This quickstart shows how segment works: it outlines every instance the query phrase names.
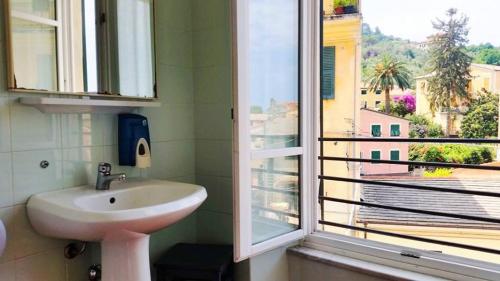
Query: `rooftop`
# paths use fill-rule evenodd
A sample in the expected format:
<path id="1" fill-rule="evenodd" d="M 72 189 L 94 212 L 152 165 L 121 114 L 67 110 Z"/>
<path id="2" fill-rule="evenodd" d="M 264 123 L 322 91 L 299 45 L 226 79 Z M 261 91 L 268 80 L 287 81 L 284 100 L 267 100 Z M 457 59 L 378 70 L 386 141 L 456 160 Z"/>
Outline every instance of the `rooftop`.
<path id="1" fill-rule="evenodd" d="M 500 198 L 434 191 L 365 184 L 363 185 L 362 198 L 365 202 L 400 207 L 441 212 L 454 214 L 469 215 L 500 219 Z M 362 223 L 417 226 L 440 227 L 454 227 L 480 229 L 500 229 L 500 225 L 491 223 L 413 213 L 360 206 L 357 222 Z M 448 188 L 500 192 L 500 182 L 496 180 L 439 179 L 419 180 L 398 179 L 397 183 L 415 184 L 443 188 Z"/>

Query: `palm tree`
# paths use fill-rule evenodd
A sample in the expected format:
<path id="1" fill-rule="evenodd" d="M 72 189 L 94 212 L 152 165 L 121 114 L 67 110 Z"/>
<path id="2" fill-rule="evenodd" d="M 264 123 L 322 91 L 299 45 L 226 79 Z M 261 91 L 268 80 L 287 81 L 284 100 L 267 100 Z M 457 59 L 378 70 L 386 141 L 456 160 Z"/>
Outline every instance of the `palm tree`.
<path id="1" fill-rule="evenodd" d="M 390 91 L 397 87 L 404 91 L 406 89 L 410 88 L 410 71 L 406 67 L 406 65 L 402 62 L 397 60 L 391 56 L 385 55 L 380 60 L 374 67 L 368 78 L 369 84 L 369 90 L 372 91 L 383 90 L 385 93 L 385 112 L 390 114 Z"/>

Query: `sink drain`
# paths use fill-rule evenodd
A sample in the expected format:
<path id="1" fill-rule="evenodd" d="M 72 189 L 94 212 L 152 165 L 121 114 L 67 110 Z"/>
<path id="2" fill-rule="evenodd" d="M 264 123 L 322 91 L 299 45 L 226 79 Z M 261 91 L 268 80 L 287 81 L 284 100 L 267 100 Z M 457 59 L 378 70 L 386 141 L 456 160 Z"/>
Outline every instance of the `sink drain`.
<path id="1" fill-rule="evenodd" d="M 109 201 L 111 204 L 115 203 L 116 199 L 113 197 L 112 196 L 109 200 Z"/>

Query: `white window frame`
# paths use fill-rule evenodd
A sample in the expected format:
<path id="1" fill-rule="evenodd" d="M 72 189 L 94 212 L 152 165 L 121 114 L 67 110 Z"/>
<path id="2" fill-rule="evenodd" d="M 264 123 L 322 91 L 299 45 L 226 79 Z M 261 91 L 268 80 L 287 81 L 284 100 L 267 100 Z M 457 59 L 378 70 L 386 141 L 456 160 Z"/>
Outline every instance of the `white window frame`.
<path id="1" fill-rule="evenodd" d="M 477 260 L 416 249 L 409 249 L 422 255 L 418 258 L 401 256 L 401 252 L 408 249 L 402 246 L 322 231 L 318 222 L 320 215 L 317 210 L 319 187 L 319 179 L 314 176 L 310 179 L 313 191 L 309 199 L 309 204 L 315 211 L 310 212 L 310 228 L 312 232 L 300 243 L 304 246 L 322 251 L 391 267 L 454 280 L 500 280 L 500 265 Z M 310 86 L 319 94 L 312 95 L 314 107 L 312 120 L 315 120 L 313 134 L 309 137 L 317 143 L 314 147 L 315 160 L 319 154 L 320 143 L 316 141 L 320 136 L 320 109 L 319 74 L 320 56 L 316 53 L 314 57 L 314 76 L 311 80 L 315 85 Z M 314 18 L 312 25 L 305 28 L 312 32 L 315 48 L 319 51 L 320 42 L 319 25 L 320 19 L 320 12 L 311 14 Z M 320 0 L 310 0 L 310 4 L 316 11 L 320 11 Z M 315 173 L 319 174 L 319 165 L 317 161 L 313 164 Z"/>
<path id="2" fill-rule="evenodd" d="M 389 126 L 389 136 L 392 138 L 401 138 L 401 126 L 402 128 L 401 123 L 390 123 Z M 392 132 L 392 128 L 390 128 L 394 125 L 398 125 L 399 127 L 399 132 L 400 134 L 397 136 L 392 136 L 391 134 Z"/>
<path id="3" fill-rule="evenodd" d="M 301 146 L 297 147 L 267 150 L 251 150 L 250 119 L 249 85 L 247 67 L 237 58 L 244 57 L 248 52 L 248 25 L 248 4 L 250 0 L 233 0 L 231 3 L 234 26 L 233 35 L 233 70 L 234 115 L 233 178 L 235 188 L 233 195 L 234 213 L 233 217 L 234 239 L 234 261 L 241 261 L 259 254 L 303 238 L 312 231 L 311 224 L 309 220 L 312 209 L 314 205 L 310 205 L 309 198 L 313 197 L 311 184 L 314 173 L 313 167 L 317 165 L 313 157 L 313 145 L 317 142 L 311 140 L 315 126 L 312 118 L 314 107 L 310 100 L 311 93 L 319 92 L 319 81 L 313 83 L 312 79 L 319 77 L 319 72 L 312 60 L 319 59 L 319 52 L 316 48 L 313 33 L 303 27 L 316 25 L 314 14 L 316 10 L 314 6 L 310 5 L 308 0 L 298 0 L 301 4 L 300 18 L 300 49 L 301 53 L 300 72 L 300 118 Z M 251 176 L 251 160 L 256 159 L 292 156 L 300 156 L 301 165 L 300 178 L 300 228 L 289 233 L 252 245 L 252 217 L 250 180 Z"/>
<path id="4" fill-rule="evenodd" d="M 47 91 L 44 89 L 27 89 L 27 91 L 42 91 L 46 93 L 58 92 L 69 93 L 75 92 L 74 83 L 75 78 L 73 71 L 74 58 L 73 49 L 72 30 L 70 26 L 71 22 L 71 14 L 74 6 L 72 1 L 62 0 L 55 0 L 56 9 L 55 19 L 50 19 L 42 17 L 25 12 L 12 10 L 8 0 L 5 0 L 4 8 L 6 17 L 7 46 L 8 56 L 7 54 L 8 70 L 8 85 L 9 89 L 16 90 L 15 85 L 15 75 L 13 57 L 12 43 L 11 18 L 15 18 L 55 27 L 56 31 L 56 44 L 57 90 L 53 91 Z"/>
<path id="5" fill-rule="evenodd" d="M 58 91 L 65 88 L 65 78 L 63 74 L 65 70 L 64 66 L 65 64 L 65 55 L 60 50 L 64 50 L 63 19 L 63 15 L 62 11 L 66 8 L 64 4 L 65 0 L 55 0 L 56 5 L 55 10 L 56 10 L 55 19 L 51 19 L 42 17 L 25 12 L 12 10 L 10 4 L 10 0 L 5 0 L 4 5 L 6 20 L 7 45 L 8 53 L 7 57 L 9 78 L 8 79 L 8 87 L 15 90 L 15 77 L 13 57 L 11 19 L 15 18 L 45 25 L 55 27 L 56 31 L 56 48 L 57 81 Z M 42 89 L 31 89 L 34 90 L 44 90 Z"/>

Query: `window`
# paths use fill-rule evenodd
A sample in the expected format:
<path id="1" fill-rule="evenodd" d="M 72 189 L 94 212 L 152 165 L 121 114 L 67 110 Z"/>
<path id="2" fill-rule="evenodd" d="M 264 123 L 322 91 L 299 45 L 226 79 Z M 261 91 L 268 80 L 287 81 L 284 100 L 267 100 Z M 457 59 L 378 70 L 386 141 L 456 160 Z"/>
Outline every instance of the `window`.
<path id="1" fill-rule="evenodd" d="M 302 67 L 307 67 L 307 59 L 301 55 L 300 27 L 302 11 L 300 7 L 302 1 L 296 0 L 242 0 L 233 2 L 236 7 L 237 77 L 238 85 L 235 98 L 236 102 L 234 127 L 235 139 L 239 141 L 234 156 L 237 184 L 235 190 L 236 221 L 234 225 L 235 235 L 235 260 L 242 260 L 304 236 L 304 214 L 308 212 L 302 208 L 304 195 L 303 182 L 309 178 L 305 167 L 310 167 L 311 160 L 305 157 L 309 141 L 302 136 L 314 127 L 306 125 L 309 119 L 303 113 L 309 104 L 302 87 L 301 75 Z M 329 82 L 322 84 L 330 90 L 325 98 L 333 98 L 333 69 L 328 69 Z M 334 48 L 325 49 L 325 54 L 331 58 L 328 65 L 333 66 Z M 277 37 L 281 40 L 268 40 Z"/>
<path id="2" fill-rule="evenodd" d="M 379 150 L 375 150 L 371 151 L 371 159 L 374 160 L 380 160 L 381 158 L 381 151 Z"/>
<path id="3" fill-rule="evenodd" d="M 492 139 L 410 138 L 406 136 L 410 128 L 407 122 L 400 122 L 381 112 L 362 110 L 358 118 L 351 112 L 357 112 L 364 97 L 358 94 L 353 98 L 351 93 L 363 93 L 361 89 L 344 90 L 345 83 L 338 83 L 336 95 L 338 101 L 352 100 L 341 104 L 322 99 L 319 103 L 320 107 L 319 172 L 317 190 L 318 198 L 313 198 L 318 209 L 316 233 L 306 239 L 306 244 L 358 259 L 382 261 L 387 265 L 397 264 L 403 268 L 420 268 L 429 273 L 437 269 L 444 269 L 441 277 L 448 279 L 477 279 L 499 280 L 500 256 L 500 246 L 497 241 L 486 237 L 490 231 L 496 232 L 500 227 L 500 214 L 494 206 L 500 205 L 500 184 L 494 184 L 487 179 L 492 175 L 499 176 L 500 167 L 492 167 L 495 160 L 489 157 L 495 153 L 500 142 L 493 133 Z M 359 38 L 353 36 L 345 45 L 337 44 L 337 67 L 343 81 L 359 79 L 351 62 L 362 64 L 354 49 L 348 46 L 356 46 L 362 43 Z M 340 41 L 335 32 L 335 27 L 348 25 L 352 21 L 353 35 L 360 31 L 354 26 L 361 26 L 361 18 L 333 19 L 324 17 L 321 22 L 323 26 L 322 44 Z M 487 154 L 486 165 L 468 164 L 464 166 L 456 156 L 475 149 L 474 155 Z M 377 106 L 384 102 L 382 91 L 375 91 L 377 101 L 368 101 Z M 424 75 L 416 84 L 418 97 L 427 79 Z M 490 208 L 483 202 L 495 202 Z M 434 122 L 440 122 L 435 118 L 428 118 Z M 417 126 L 414 131 L 422 131 Z M 480 141 L 482 145 L 473 142 Z M 446 275 L 451 272 L 456 275 Z"/>
<path id="4" fill-rule="evenodd" d="M 380 137 L 382 133 L 381 130 L 381 125 L 379 124 L 372 124 L 371 127 L 371 133 L 372 137 Z"/>
<path id="5" fill-rule="evenodd" d="M 97 67 L 95 14 L 96 6 L 94 1 L 29 0 L 25 1 L 15 0 L 7 0 L 8 27 L 7 34 L 8 43 L 9 76 L 8 85 L 10 89 L 62 92 L 97 92 Z"/>
<path id="6" fill-rule="evenodd" d="M 367 95 L 367 90 L 366 89 L 362 89 L 361 91 L 361 95 Z"/>
<path id="7" fill-rule="evenodd" d="M 375 101 L 375 107 L 378 108 L 380 107 L 381 101 Z"/>
<path id="8" fill-rule="evenodd" d="M 10 38 L 12 45 L 11 50 L 14 63 L 13 70 L 17 75 L 12 78 L 16 87 L 27 89 L 43 89 L 53 91 L 57 91 L 62 85 L 62 81 L 58 71 L 61 66 L 57 64 L 62 58 L 62 54 L 58 51 L 62 46 L 62 32 L 61 28 L 62 24 L 61 18 L 57 13 L 60 8 L 60 1 L 17 1 L 11 0 L 9 4 L 10 6 L 10 23 L 11 27 Z M 37 48 L 33 48 L 33 42 L 37 42 Z"/>
<path id="9" fill-rule="evenodd" d="M 322 89 L 321 87 L 322 94 L 323 99 L 335 99 L 335 46 L 328 46 L 323 48 L 322 59 Z"/>
<path id="10" fill-rule="evenodd" d="M 392 137 L 396 137 L 401 135 L 400 128 L 400 124 L 391 124 L 390 127 L 390 136 Z"/>
<path id="11" fill-rule="evenodd" d="M 396 161 L 400 160 L 400 151 L 398 150 L 391 150 L 390 153 L 390 160 Z"/>

